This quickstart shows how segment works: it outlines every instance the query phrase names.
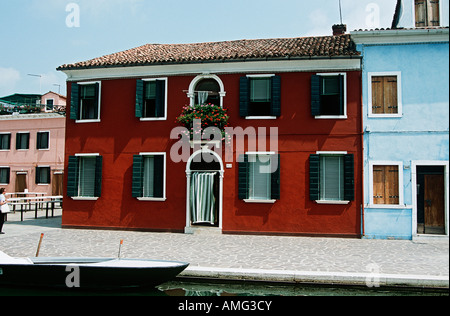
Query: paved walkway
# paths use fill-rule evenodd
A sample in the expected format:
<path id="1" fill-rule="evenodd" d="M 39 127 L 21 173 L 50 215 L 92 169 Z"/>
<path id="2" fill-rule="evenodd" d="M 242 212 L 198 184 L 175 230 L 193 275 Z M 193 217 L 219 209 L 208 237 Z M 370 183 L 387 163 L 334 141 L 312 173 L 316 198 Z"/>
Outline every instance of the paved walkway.
<path id="1" fill-rule="evenodd" d="M 35 255 L 41 232 L 45 234 L 40 253 L 41 257 L 63 256 L 74 257 L 117 257 L 120 240 L 123 239 L 122 258 L 144 258 L 190 262 L 190 266 L 183 274 L 184 276 L 283 281 L 312 282 L 339 284 L 389 285 L 445 287 L 449 287 L 449 240 L 398 241 L 321 238 L 224 235 L 187 235 L 181 234 L 61 229 L 61 216 L 47 220 L 44 213 L 40 219 L 34 220 L 34 213 L 26 213 L 24 222 L 20 222 L 20 215 L 11 213 L 3 231 L 7 233 L 0 236 L 0 250 L 14 257 L 27 257 Z"/>

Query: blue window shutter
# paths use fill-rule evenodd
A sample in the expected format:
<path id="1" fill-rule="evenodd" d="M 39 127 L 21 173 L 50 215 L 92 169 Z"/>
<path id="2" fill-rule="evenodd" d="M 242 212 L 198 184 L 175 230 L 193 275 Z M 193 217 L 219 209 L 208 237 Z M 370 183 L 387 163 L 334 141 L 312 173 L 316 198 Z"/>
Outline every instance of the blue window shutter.
<path id="1" fill-rule="evenodd" d="M 167 83 L 163 80 L 156 80 L 156 117 L 164 117 L 165 115 L 165 83 Z"/>
<path id="2" fill-rule="evenodd" d="M 77 120 L 79 117 L 79 89 L 80 91 L 79 86 L 77 83 L 72 83 L 71 88 L 71 96 L 70 115 L 70 119 L 75 120 Z"/>
<path id="3" fill-rule="evenodd" d="M 311 110 L 312 116 L 317 116 L 321 114 L 321 80 L 322 82 L 321 76 L 315 75 L 313 75 L 311 79 Z"/>
<path id="4" fill-rule="evenodd" d="M 277 117 L 281 116 L 281 77 L 279 76 L 273 76 L 271 80 L 272 88 L 271 111 L 271 115 L 273 116 L 277 116 Z"/>
<path id="5" fill-rule="evenodd" d="M 144 96 L 145 82 L 142 80 L 138 79 L 136 82 L 136 95 L 135 112 L 135 116 L 138 118 L 143 118 Z"/>
<path id="6" fill-rule="evenodd" d="M 354 154 L 344 155 L 344 200 L 347 201 L 353 201 L 355 200 L 354 167 Z"/>
<path id="7" fill-rule="evenodd" d="M 133 158 L 133 167 L 132 188 L 132 197 L 136 198 L 143 197 L 143 179 L 144 161 L 144 157 L 140 155 L 135 155 Z"/>
<path id="8" fill-rule="evenodd" d="M 249 107 L 250 93 L 249 89 L 250 81 L 248 77 L 241 77 L 240 80 L 240 115 L 241 117 L 245 117 L 249 115 Z"/>
<path id="9" fill-rule="evenodd" d="M 311 201 L 315 201 L 320 199 L 320 188 L 319 184 L 320 178 L 320 155 L 314 154 L 310 156 L 310 160 L 309 158 L 310 166 L 310 176 L 309 174 L 310 182 L 310 186 L 309 184 L 310 192 L 310 199 Z"/>
<path id="10" fill-rule="evenodd" d="M 243 155 L 243 162 L 239 162 L 238 173 L 239 171 L 238 179 L 239 187 L 238 191 L 239 190 L 238 194 L 240 200 L 248 199 L 249 194 L 248 190 L 249 186 L 249 162 L 248 155 Z"/>
<path id="11" fill-rule="evenodd" d="M 103 158 L 102 156 L 99 156 L 97 157 L 96 158 L 95 180 L 95 189 L 94 193 L 95 197 L 101 197 L 102 183 L 102 172 Z"/>
<path id="12" fill-rule="evenodd" d="M 271 174 L 271 199 L 276 200 L 280 200 L 281 196 L 280 184 L 281 166 L 281 162 L 280 157 L 282 157 L 278 154 L 272 156 L 272 162 L 278 163 L 277 164 L 277 170 Z"/>
<path id="13" fill-rule="evenodd" d="M 72 157 L 69 157 L 68 170 L 67 192 L 67 196 L 70 197 L 76 197 L 78 196 L 79 174 L 79 157 L 74 156 L 70 156 Z"/>

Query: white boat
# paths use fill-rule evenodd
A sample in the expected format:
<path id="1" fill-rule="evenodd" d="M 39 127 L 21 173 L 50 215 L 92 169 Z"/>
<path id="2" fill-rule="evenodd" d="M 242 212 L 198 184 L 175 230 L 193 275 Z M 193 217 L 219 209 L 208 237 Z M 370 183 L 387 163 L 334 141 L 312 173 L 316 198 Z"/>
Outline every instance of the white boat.
<path id="1" fill-rule="evenodd" d="M 151 287 L 170 281 L 187 268 L 189 264 L 181 262 L 138 259 L 96 258 L 13 258 L 0 251 L 0 285 L 9 285 L 23 287 L 72 287 L 85 289 L 94 288 L 118 288 Z"/>

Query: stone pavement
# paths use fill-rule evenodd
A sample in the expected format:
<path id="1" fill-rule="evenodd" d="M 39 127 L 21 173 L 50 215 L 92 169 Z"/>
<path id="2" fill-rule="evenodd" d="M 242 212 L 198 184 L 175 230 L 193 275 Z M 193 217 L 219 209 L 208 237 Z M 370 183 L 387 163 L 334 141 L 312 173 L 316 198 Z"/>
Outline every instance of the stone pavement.
<path id="1" fill-rule="evenodd" d="M 257 280 L 262 281 L 299 282 L 337 284 L 434 287 L 449 288 L 449 239 L 411 241 L 322 238 L 203 234 L 187 235 L 183 234 L 119 231 L 83 230 L 61 229 L 61 211 L 57 211 L 57 218 L 45 219 L 45 214 L 40 214 L 40 219 L 34 220 L 34 213 L 26 213 L 24 222 L 20 222 L 20 214 L 10 214 L 3 230 L 6 234 L 0 236 L 0 250 L 14 257 L 31 257 L 35 255 L 41 232 L 45 234 L 40 252 L 41 257 L 65 256 L 70 257 L 117 257 L 120 240 L 124 240 L 121 253 L 123 258 L 141 258 L 190 262 L 190 267 L 181 275 L 189 277 Z"/>

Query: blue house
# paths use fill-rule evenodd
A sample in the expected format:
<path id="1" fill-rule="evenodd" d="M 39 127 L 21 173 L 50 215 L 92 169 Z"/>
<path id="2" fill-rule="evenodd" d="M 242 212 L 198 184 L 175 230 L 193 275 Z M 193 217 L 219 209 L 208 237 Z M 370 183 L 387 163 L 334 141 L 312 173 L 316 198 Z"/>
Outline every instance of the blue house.
<path id="1" fill-rule="evenodd" d="M 352 32 L 352 37 L 363 56 L 362 86 L 363 96 L 364 156 L 364 203 L 362 223 L 363 238 L 390 239 L 414 239 L 420 237 L 437 237 L 448 238 L 449 228 L 449 0 L 398 0 L 396 10 L 391 28 L 378 30 L 360 30 Z"/>

